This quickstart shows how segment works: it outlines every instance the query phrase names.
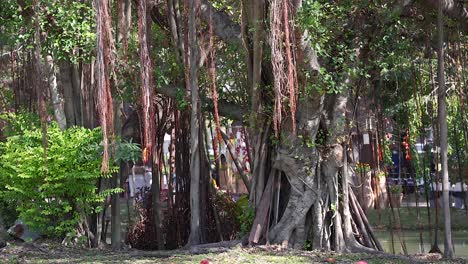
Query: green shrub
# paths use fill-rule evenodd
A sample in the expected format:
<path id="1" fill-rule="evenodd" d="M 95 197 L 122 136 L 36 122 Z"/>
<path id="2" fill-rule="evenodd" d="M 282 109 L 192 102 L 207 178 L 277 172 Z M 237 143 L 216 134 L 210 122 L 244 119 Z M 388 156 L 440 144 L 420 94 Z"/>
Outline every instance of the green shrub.
<path id="1" fill-rule="evenodd" d="M 255 211 L 254 209 L 249 202 L 248 197 L 247 195 L 242 195 L 238 200 L 236 204 L 236 214 L 238 221 L 240 224 L 240 231 L 239 236 L 242 236 L 250 232 L 251 227 L 252 227 L 255 216 Z"/>
<path id="2" fill-rule="evenodd" d="M 0 122 L 2 121 L 7 124 L 2 130 L 3 134 L 7 137 L 23 134 L 25 130 L 26 131 L 36 128 L 40 127 L 40 121 L 38 116 L 32 113 L 21 110 L 19 114 L 8 112 L 0 114 Z"/>
<path id="3" fill-rule="evenodd" d="M 20 218 L 33 228 L 39 229 L 45 235 L 61 237 L 74 232 L 77 226 L 85 220 L 87 215 L 98 209 L 100 205 L 109 194 L 121 191 L 118 189 L 111 189 L 97 194 L 97 183 L 99 178 L 110 176 L 101 174 L 100 169 L 102 158 L 102 148 L 100 144 L 102 139 L 102 134 L 99 129 L 92 130 L 79 127 L 75 127 L 62 131 L 54 123 L 48 127 L 47 135 L 48 143 L 46 164 L 44 165 L 41 128 L 34 126 L 12 124 L 15 134 L 8 137 L 6 142 L 0 142 L 0 201 L 7 203 L 14 203 Z M 111 173 L 116 171 L 116 167 L 111 167 Z"/>

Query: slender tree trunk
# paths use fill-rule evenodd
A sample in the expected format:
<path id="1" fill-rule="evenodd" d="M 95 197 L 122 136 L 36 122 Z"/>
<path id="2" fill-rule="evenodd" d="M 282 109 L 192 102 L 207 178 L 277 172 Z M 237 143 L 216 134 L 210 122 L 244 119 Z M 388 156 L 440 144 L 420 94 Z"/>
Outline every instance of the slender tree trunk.
<path id="1" fill-rule="evenodd" d="M 167 13 L 170 31 L 172 36 L 171 40 L 179 62 L 184 62 L 184 43 L 182 38 L 180 34 L 180 26 L 181 28 L 180 16 L 178 6 L 179 1 L 170 0 L 166 0 L 167 9 Z"/>
<path id="2" fill-rule="evenodd" d="M 243 168 L 240 163 L 238 157 L 236 156 L 235 151 L 229 140 L 228 136 L 225 133 L 221 131 L 222 137 L 225 143 L 227 149 L 234 163 L 236 168 L 242 179 L 244 184 L 246 187 L 248 192 L 250 193 L 251 190 L 250 186 L 250 182 L 248 179 L 246 174 L 244 173 Z"/>
<path id="3" fill-rule="evenodd" d="M 111 230 L 112 246 L 113 250 L 120 250 L 122 245 L 121 214 L 120 194 L 113 194 L 111 201 Z M 125 7 L 122 11 L 122 20 L 119 25 L 120 27 L 117 34 L 117 42 L 124 41 L 124 46 L 126 45 L 126 34 L 129 24 L 128 20 L 130 4 L 130 1 L 126 0 L 125 3 Z M 119 100 L 114 100 L 114 128 L 116 128 L 117 136 L 121 136 L 122 132 L 123 118 L 123 102 Z M 125 179 L 124 172 L 125 174 L 125 163 L 121 162 L 120 161 L 118 173 L 114 173 L 112 177 L 112 188 L 121 188 L 123 179 Z M 84 121 L 79 119 L 82 109 L 76 106 L 81 106 L 81 101 L 75 101 L 75 112 L 78 125 Z M 72 69 L 72 76 L 75 76 L 79 65 L 74 65 Z M 74 86 L 76 86 L 76 80 L 73 80 Z M 124 53 L 126 52 L 126 47 L 124 47 Z M 113 78 L 116 80 L 117 76 Z"/>
<path id="4" fill-rule="evenodd" d="M 120 250 L 122 245 L 121 216 L 121 211 L 120 194 L 113 194 L 111 200 L 111 241 L 113 250 Z M 123 103 L 119 100 L 114 100 L 114 128 L 116 128 L 117 136 L 122 135 L 123 115 Z M 122 40 L 123 36 L 127 32 L 127 28 L 129 24 L 127 16 L 130 14 L 128 12 L 130 1 L 126 0 L 122 18 L 120 26 L 124 28 L 119 28 L 117 36 L 117 42 Z M 122 182 L 124 175 L 125 164 L 120 161 L 118 173 L 114 173 L 112 177 L 112 188 L 121 188 Z M 83 124 L 83 120 L 81 118 L 83 109 L 81 109 L 82 101 L 80 100 L 75 101 L 75 111 L 76 119 L 78 124 Z M 72 70 L 73 81 L 74 87 L 78 85 L 75 75 L 76 77 L 78 70 L 78 65 L 73 65 Z M 76 88 L 73 90 L 77 92 Z"/>
<path id="5" fill-rule="evenodd" d="M 120 193 L 115 193 L 117 194 L 112 194 L 111 201 L 111 242 L 113 250 L 121 250 L 121 212 Z M 123 105 L 116 100 L 114 103 L 114 111 L 115 115 L 114 122 L 114 127 L 117 128 L 116 132 L 117 136 L 121 135 L 122 119 L 122 115 L 121 106 Z M 120 166 L 119 172 L 114 173 L 112 176 L 112 188 L 120 188 L 120 180 L 123 167 L 123 162 Z"/>
<path id="6" fill-rule="evenodd" d="M 265 169 L 268 162 L 267 153 L 267 144 L 266 140 L 269 135 L 268 122 L 262 114 L 264 103 L 262 97 L 264 83 L 262 81 L 262 63 L 264 62 L 263 49 L 265 42 L 265 0 L 248 0 L 243 2 L 242 27 L 243 44 L 247 52 L 246 60 L 247 70 L 247 78 L 249 86 L 251 98 L 251 110 L 249 135 L 253 138 L 249 140 L 252 144 L 253 160 L 250 160 L 252 176 L 249 200 L 255 207 L 259 205 L 267 180 L 265 176 L 269 174 Z"/>
<path id="7" fill-rule="evenodd" d="M 159 250 L 164 249 L 164 244 L 162 232 L 161 215 L 160 210 L 161 212 L 160 191 L 160 174 L 159 167 L 160 165 L 158 152 L 156 146 L 153 153 L 152 158 L 152 178 L 151 191 L 152 195 L 153 213 L 154 224 L 156 229 L 156 238 Z M 156 145 L 157 146 L 162 143 L 157 142 Z"/>
<path id="8" fill-rule="evenodd" d="M 138 34 L 140 49 L 140 65 L 142 96 L 142 104 L 143 140 L 144 144 L 143 157 L 144 164 L 150 163 L 152 170 L 152 184 L 151 188 L 152 194 L 153 218 L 158 244 L 158 249 L 163 249 L 163 245 L 160 214 L 160 186 L 159 163 L 159 145 L 162 142 L 157 142 L 155 110 L 153 70 L 153 63 L 150 55 L 151 45 L 151 24 L 148 24 L 149 19 L 148 2 L 145 0 L 138 1 Z"/>
<path id="9" fill-rule="evenodd" d="M 262 108 L 261 91 L 261 76 L 263 47 L 264 31 L 263 21 L 264 17 L 264 0 L 250 0 L 254 2 L 252 3 L 253 11 L 253 16 L 252 20 L 254 32 L 253 33 L 253 58 L 252 65 L 253 63 L 252 88 L 252 112 L 256 115 L 262 111 L 263 107 Z M 256 121 L 254 118 L 252 125 L 254 125 Z"/>
<path id="10" fill-rule="evenodd" d="M 199 135 L 200 131 L 200 107 L 198 85 L 198 55 L 197 30 L 197 21 L 196 16 L 197 0 L 188 0 L 188 7 L 189 11 L 188 22 L 189 55 L 189 82 L 191 97 L 191 119 L 190 148 L 191 152 L 190 165 L 190 204 L 191 214 L 190 235 L 188 241 L 189 246 L 197 245 L 202 243 L 200 197 L 200 162 L 201 164 Z"/>
<path id="11" fill-rule="evenodd" d="M 49 90 L 51 95 L 52 104 L 54 112 L 54 116 L 61 130 L 65 130 L 67 126 L 65 112 L 63 106 L 63 99 L 57 85 L 57 80 L 55 71 L 54 67 L 54 63 L 53 59 L 51 55 L 46 55 L 46 67 L 48 79 L 49 86 Z"/>
<path id="12" fill-rule="evenodd" d="M 447 124 L 446 101 L 445 76 L 444 75 L 444 35 L 443 12 L 442 8 L 443 2 L 439 0 L 439 5 L 437 17 L 438 45 L 438 81 L 439 85 L 438 94 L 438 119 L 440 130 L 440 144 L 441 152 L 442 174 L 443 196 L 444 222 L 445 235 L 444 244 L 444 257 L 451 260 L 454 256 L 451 229 L 451 219 L 449 199 L 449 189 L 448 162 L 447 158 L 448 154 Z"/>
<path id="13" fill-rule="evenodd" d="M 440 192 L 438 183 L 439 181 L 439 153 L 436 151 L 433 155 L 433 161 L 435 168 L 435 187 L 434 184 L 434 178 L 430 174 L 429 181 L 434 198 L 435 211 L 434 230 L 433 244 L 429 252 L 430 253 L 441 253 L 441 252 L 438 246 L 439 222 L 439 207 L 438 202 L 440 197 L 438 197 Z M 431 124 L 432 130 L 434 134 L 434 142 L 436 147 L 440 146 L 439 130 L 438 126 L 434 120 L 434 109 L 435 105 L 431 102 L 429 105 L 429 113 L 431 120 Z M 429 68 L 430 78 L 432 86 L 432 90 L 434 91 L 436 90 L 435 85 L 435 81 L 431 62 L 429 62 Z"/>
<path id="14" fill-rule="evenodd" d="M 111 201 L 111 239 L 112 249 L 117 251 L 121 249 L 121 213 L 120 194 L 112 194 Z M 121 168 L 118 173 L 114 173 L 112 177 L 112 188 L 120 188 L 120 181 L 122 165 L 121 164 Z"/>
<path id="15" fill-rule="evenodd" d="M 43 161 L 44 171 L 46 171 L 47 161 L 47 148 L 48 144 L 47 135 L 47 118 L 45 96 L 45 89 L 43 79 L 43 64 L 41 60 L 41 53 L 42 51 L 40 35 L 40 19 L 39 15 L 40 9 L 40 4 L 39 0 L 33 0 L 34 16 L 34 26 L 35 30 L 34 39 L 34 86 L 36 94 L 37 100 L 37 108 L 39 112 L 41 123 L 42 136 L 43 154 Z"/>

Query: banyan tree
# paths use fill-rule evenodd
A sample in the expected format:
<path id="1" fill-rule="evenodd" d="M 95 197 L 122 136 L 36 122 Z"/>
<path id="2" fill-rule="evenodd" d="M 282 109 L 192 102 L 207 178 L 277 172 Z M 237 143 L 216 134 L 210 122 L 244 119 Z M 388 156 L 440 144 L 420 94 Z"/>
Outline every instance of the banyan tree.
<path id="1" fill-rule="evenodd" d="M 321 33 L 334 33 L 327 42 L 329 54 L 323 56 L 324 52 L 315 49 L 320 30 L 311 33 L 306 25 L 308 16 L 321 15 L 313 12 L 310 1 L 292 0 L 247 0 L 232 4 L 233 9 L 217 10 L 221 3 L 205 0 L 184 2 L 184 14 L 188 14 L 188 19 L 180 15 L 178 1 L 169 0 L 164 4 L 156 5 L 152 10 L 152 19 L 171 36 L 174 47 L 182 61 L 185 53 L 186 77 L 186 89 L 191 91 L 192 108 L 198 101 L 207 102 L 207 111 L 214 105 L 215 114 L 242 121 L 247 128 L 251 150 L 251 179 L 243 179 L 250 192 L 250 202 L 255 209 L 256 215 L 248 240 L 249 244 L 267 243 L 299 248 L 307 241 L 311 242 L 313 248 L 341 251 L 365 251 L 382 250 L 350 186 L 350 176 L 353 172 L 354 162 L 350 147 L 350 132 L 355 116 L 355 106 L 350 102 L 360 96 L 359 89 L 368 83 L 378 81 L 378 75 L 373 68 L 358 72 L 352 70 L 367 64 L 373 54 L 370 44 L 381 26 L 375 24 L 377 3 L 372 8 L 349 1 L 343 4 L 351 8 L 345 12 L 336 11 L 336 16 L 340 19 L 333 29 Z M 200 78 L 195 68 L 206 63 L 208 68 L 213 67 L 209 60 L 214 60 L 222 64 L 226 58 L 217 50 L 218 58 L 214 57 L 213 49 L 228 50 L 229 46 L 237 51 L 236 58 L 241 60 L 241 66 L 226 71 L 228 75 L 237 70 L 245 71 L 245 81 L 240 84 L 234 81 L 218 87 L 218 91 L 235 90 L 248 94 L 246 100 L 236 104 L 209 92 L 194 98 L 194 90 L 198 94 L 198 83 L 192 78 Z M 410 1 L 397 1 L 389 9 L 389 17 L 381 18 L 384 27 L 393 23 L 392 17 L 407 16 L 425 16 L 425 10 L 435 11 L 439 1 L 431 1 L 420 6 Z M 459 4 L 452 2 L 443 6 L 445 13 L 454 18 L 466 18 L 466 10 Z M 325 10 L 333 13 L 334 3 L 322 3 Z M 192 206 L 192 232 L 198 227 L 193 225 L 193 215 L 198 208 Z M 189 245 L 202 241 L 192 235 Z M 200 197 L 192 192 L 191 199 L 192 204 Z M 196 122 L 197 115 L 192 112 L 192 127 Z M 194 172 L 198 167 L 191 165 L 192 185 Z M 167 89 L 161 89 L 164 94 L 174 93 Z M 332 81 L 326 79 L 332 71 Z M 192 162 L 197 161 L 194 156 L 192 147 Z M 212 37 L 212 33 L 217 43 L 213 44 Z M 336 63 L 334 56 L 342 60 Z M 347 55 L 343 58 L 343 49 Z M 192 130 L 192 142 L 195 137 Z"/>
<path id="2" fill-rule="evenodd" d="M 418 1 L 298 0 L 82 0 L 81 4 L 95 11 L 96 49 L 87 55 L 89 61 L 82 61 L 80 67 L 67 65 L 68 76 L 63 83 L 81 69 L 81 80 L 76 79 L 67 98 L 72 110 L 62 109 L 53 71 L 47 71 L 55 115 L 62 128 L 74 125 L 96 126 L 94 120 L 97 115 L 103 132 L 104 158 L 102 171 L 107 171 L 108 160 L 113 151 L 115 135 L 136 139 L 142 144 L 144 165 L 152 167 L 152 219 L 159 249 L 181 247 L 180 240 L 192 245 L 222 240 L 223 236 L 207 239 L 208 215 L 215 220 L 217 232 L 221 233 L 216 211 L 211 212 L 210 196 L 212 191 L 207 147 L 206 120 L 212 118 L 215 128 L 212 136 L 216 168 L 220 159 L 215 143 L 225 141 L 231 155 L 232 149 L 221 126 L 221 119 L 234 120 L 244 126 L 249 152 L 250 175 L 245 175 L 236 160 L 236 165 L 248 192 L 250 205 L 256 210 L 250 233 L 243 239 L 250 245 L 269 243 L 298 248 L 310 243 L 312 248 L 339 251 L 383 251 L 351 186 L 356 159 L 353 153 L 351 133 L 356 121 L 357 101 L 377 84 L 388 83 L 385 89 L 391 89 L 399 80 L 383 80 L 381 73 L 389 67 L 375 62 L 390 53 L 395 44 L 392 37 L 429 39 L 435 19 L 434 12 L 440 4 L 446 16 L 456 22 L 459 31 L 466 32 L 468 12 L 461 1 L 445 0 Z M 161 156 L 165 134 L 171 135 L 168 186 L 176 180 L 174 191 L 169 187 L 169 195 L 175 194 L 175 204 L 168 198 L 168 214 L 162 215 L 159 195 L 163 160 Z M 120 231 L 118 195 L 114 194 L 113 229 Z M 401 17 L 415 22 L 411 30 L 395 26 Z M 36 24 L 37 61 L 40 61 L 41 28 Z M 42 22 L 54 29 L 56 22 L 51 14 Z M 415 51 L 426 57 L 432 43 L 425 43 L 425 49 Z M 25 1 L 17 1 L 26 15 L 31 16 Z M 119 187 L 121 176 L 113 174 L 112 186 Z M 131 92 L 133 101 L 128 100 L 123 91 L 132 85 Z M 177 237 L 179 243 L 168 245 L 169 236 Z M 98 238 L 96 215 L 91 228 Z M 53 67 L 52 57 L 48 55 L 47 68 Z M 84 120 L 73 122 L 74 112 Z M 112 237 L 120 249 L 120 236 Z M 35 9 L 44 1 L 35 0 Z M 91 111 L 94 106 L 99 115 Z"/>

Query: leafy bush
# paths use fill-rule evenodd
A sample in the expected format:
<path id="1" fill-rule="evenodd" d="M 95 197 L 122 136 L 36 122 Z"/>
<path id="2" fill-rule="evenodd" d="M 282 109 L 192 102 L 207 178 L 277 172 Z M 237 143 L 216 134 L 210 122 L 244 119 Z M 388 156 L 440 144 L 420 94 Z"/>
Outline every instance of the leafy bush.
<path id="1" fill-rule="evenodd" d="M 102 137 L 99 129 L 92 130 L 79 127 L 76 127 L 61 131 L 55 123 L 48 127 L 47 135 L 48 143 L 46 163 L 44 165 L 44 150 L 42 146 L 42 136 L 41 129 L 34 125 L 23 125 L 16 123 L 14 117 L 10 123 L 16 135 L 9 136 L 5 142 L 0 142 L 0 191 L 0 201 L 8 203 L 14 203 L 20 218 L 33 228 L 39 229 L 45 235 L 62 237 L 67 234 L 73 233 L 78 225 L 85 221 L 87 215 L 96 210 L 99 204 L 103 202 L 106 196 L 119 191 L 119 189 L 111 189 L 97 194 L 97 182 L 99 178 L 111 175 L 101 175 L 100 168 L 102 158 L 100 142 Z M 19 116 L 16 120 L 24 120 Z M 114 172 L 116 167 L 111 167 Z"/>
<path id="2" fill-rule="evenodd" d="M 242 236 L 250 232 L 251 227 L 252 227 L 255 216 L 255 211 L 254 209 L 249 202 L 248 197 L 247 195 L 244 195 L 239 198 L 237 202 L 236 213 L 238 220 L 240 224 L 240 231 L 239 236 Z"/>
<path id="3" fill-rule="evenodd" d="M 240 231 L 240 224 L 239 219 L 237 216 L 237 203 L 233 200 L 231 196 L 221 191 L 216 191 L 218 192 L 212 194 L 209 198 L 210 204 L 216 208 L 216 212 L 218 215 L 220 223 L 222 236 L 224 240 L 234 240 Z M 217 240 L 219 236 L 216 227 L 216 223 L 214 217 L 214 210 L 209 210 L 213 215 L 209 225 L 213 228 L 211 234 L 217 234 L 211 237 Z"/>
<path id="4" fill-rule="evenodd" d="M 40 121 L 38 116 L 32 113 L 24 111 L 20 111 L 20 113 L 18 114 L 8 112 L 0 114 L 0 122 L 8 124 L 2 129 L 3 134 L 7 137 L 23 134 L 25 130 L 26 131 L 31 130 L 35 128 L 40 127 Z"/>

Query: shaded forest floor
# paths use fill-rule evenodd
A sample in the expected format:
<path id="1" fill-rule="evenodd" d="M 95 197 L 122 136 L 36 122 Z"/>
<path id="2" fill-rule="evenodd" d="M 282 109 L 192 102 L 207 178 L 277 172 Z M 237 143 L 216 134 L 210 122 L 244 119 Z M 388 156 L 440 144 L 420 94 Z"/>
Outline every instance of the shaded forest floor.
<path id="1" fill-rule="evenodd" d="M 66 247 L 56 243 L 46 243 L 46 242 L 34 244 L 12 242 L 6 248 L 0 249 L 0 263 L 135 263 L 139 264 L 146 263 L 200 263 L 201 260 L 206 259 L 213 263 L 326 263 L 332 261 L 335 263 L 355 263 L 359 261 L 364 261 L 368 263 L 430 263 L 436 261 L 440 263 L 466 263 L 466 259 L 459 259 L 452 261 L 437 261 L 441 257 L 438 255 L 431 255 L 407 257 L 396 255 L 342 254 L 326 252 L 310 251 L 280 250 L 276 248 L 269 247 L 243 248 L 239 247 L 231 249 L 223 248 L 206 249 L 202 254 L 194 254 L 189 251 L 180 250 L 168 251 L 149 251 L 125 250 L 117 253 L 109 250 L 101 249 L 82 249 Z"/>

